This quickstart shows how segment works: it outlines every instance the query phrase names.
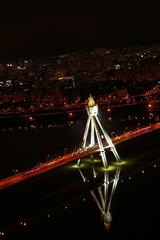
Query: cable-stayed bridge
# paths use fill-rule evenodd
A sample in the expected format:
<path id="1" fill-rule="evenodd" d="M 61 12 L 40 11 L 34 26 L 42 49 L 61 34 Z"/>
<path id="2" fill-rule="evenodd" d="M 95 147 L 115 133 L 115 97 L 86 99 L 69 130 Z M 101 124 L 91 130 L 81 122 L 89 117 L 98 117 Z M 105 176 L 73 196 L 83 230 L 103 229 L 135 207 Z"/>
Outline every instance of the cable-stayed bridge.
<path id="1" fill-rule="evenodd" d="M 107 168 L 108 166 L 108 162 L 105 150 L 108 149 L 112 152 L 116 160 L 120 162 L 121 160 L 118 153 L 116 149 L 116 145 L 147 133 L 160 129 L 160 122 L 137 130 L 127 132 L 114 138 L 110 138 L 108 134 L 102 126 L 99 120 L 98 115 L 98 105 L 94 101 L 94 100 L 91 96 L 88 100 L 88 104 L 86 105 L 86 109 L 88 114 L 88 118 L 83 138 L 82 147 L 77 150 L 73 152 L 51 160 L 34 167 L 31 169 L 21 172 L 9 177 L 0 180 L 0 190 L 7 188 L 16 184 L 23 181 L 46 172 L 55 168 L 74 161 L 77 160 L 77 166 L 79 166 L 81 162 L 81 159 L 89 155 L 99 152 L 100 154 L 103 166 Z M 103 135 L 103 140 L 102 138 Z"/>

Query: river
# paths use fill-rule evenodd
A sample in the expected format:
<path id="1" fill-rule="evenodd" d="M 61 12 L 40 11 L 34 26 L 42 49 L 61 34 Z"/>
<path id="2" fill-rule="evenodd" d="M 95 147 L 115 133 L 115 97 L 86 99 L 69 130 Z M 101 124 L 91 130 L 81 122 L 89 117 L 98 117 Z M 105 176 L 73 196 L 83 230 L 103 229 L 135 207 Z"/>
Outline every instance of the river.
<path id="1" fill-rule="evenodd" d="M 32 239 L 34 235 L 38 240 L 42 237 L 46 239 L 57 238 L 61 239 L 64 233 L 67 240 L 76 238 L 93 239 L 154 239 L 159 233 L 158 222 L 159 224 L 159 196 L 158 191 L 160 183 L 159 178 L 160 159 L 159 134 L 159 130 L 116 146 L 124 164 L 121 170 L 118 184 L 111 203 L 112 221 L 108 232 L 104 226 L 100 212 L 92 196 L 90 191 L 94 190 L 96 194 L 98 186 L 103 186 L 103 176 L 104 172 L 101 167 L 101 163 L 98 155 L 93 157 L 96 161 L 93 161 L 95 169 L 98 174 L 96 180 L 93 176 L 93 164 L 91 159 L 84 159 L 84 166 L 81 170 L 88 180 L 85 184 L 78 170 L 74 165 L 75 163 L 64 166 L 30 180 L 17 185 L 0 193 L 1 203 L 0 209 L 1 215 L 0 228 L 4 239 Z M 76 144 L 80 144 L 80 140 L 83 134 L 78 135 L 84 129 L 86 117 L 84 112 L 73 115 L 71 127 L 68 124 L 68 114 L 62 124 L 51 127 L 53 123 L 51 118 L 41 121 L 37 121 L 24 125 L 17 124 L 3 125 L 1 129 L 2 148 L 1 161 L 1 177 L 6 176 L 14 169 L 27 169 L 42 161 L 47 161 L 49 154 L 62 154 L 62 151 L 73 151 Z M 146 108 L 137 108 L 133 107 L 130 111 L 121 109 L 102 115 L 102 119 L 108 119 L 109 127 L 114 122 L 113 130 L 117 125 L 119 128 L 119 132 L 124 132 L 126 127 L 131 128 L 137 127 L 139 122 L 142 125 L 157 121 L 159 112 L 156 107 L 151 110 Z M 115 169 L 109 173 L 109 177 L 113 180 Z M 111 160 L 109 165 L 115 165 Z M 31 124 L 36 126 L 34 129 Z"/>

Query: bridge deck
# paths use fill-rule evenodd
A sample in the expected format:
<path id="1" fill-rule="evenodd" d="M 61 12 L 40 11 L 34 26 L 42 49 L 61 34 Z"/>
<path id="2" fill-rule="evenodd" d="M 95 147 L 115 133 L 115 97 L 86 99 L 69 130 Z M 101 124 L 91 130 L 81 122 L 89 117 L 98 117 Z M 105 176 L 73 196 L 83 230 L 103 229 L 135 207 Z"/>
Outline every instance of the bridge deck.
<path id="1" fill-rule="evenodd" d="M 85 157 L 91 154 L 95 154 L 98 150 L 99 152 L 98 145 L 93 146 L 95 147 L 90 147 L 84 150 L 78 151 L 73 153 L 67 154 L 61 157 L 54 159 L 53 159 L 48 162 L 44 163 L 29 170 L 24 171 L 0 180 L 0 190 L 7 188 L 20 182 L 33 177 L 41 174 L 48 171 L 65 164 L 67 164 L 77 159 Z M 112 140 L 115 145 L 120 143 L 142 135 L 156 130 L 160 129 L 160 123 L 157 123 L 134 131 L 130 131 L 124 134 L 114 138 Z M 107 144 L 105 147 L 108 148 Z"/>

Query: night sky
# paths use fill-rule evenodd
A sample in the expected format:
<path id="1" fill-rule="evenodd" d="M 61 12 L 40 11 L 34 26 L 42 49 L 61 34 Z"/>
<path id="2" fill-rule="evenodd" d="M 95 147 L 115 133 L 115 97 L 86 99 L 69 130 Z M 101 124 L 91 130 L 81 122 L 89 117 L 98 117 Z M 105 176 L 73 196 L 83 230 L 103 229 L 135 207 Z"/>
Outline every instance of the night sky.
<path id="1" fill-rule="evenodd" d="M 147 2 L 145 3 L 140 1 L 100 1 L 86 1 L 83 5 L 82 1 L 76 0 L 72 2 L 55 0 L 47 2 L 47 0 L 40 3 L 40 1 L 33 1 L 32 5 L 25 1 L 17 2 L 13 1 L 11 2 L 1 3 L 0 26 L 0 57 L 19 55 L 19 56 L 28 55 L 41 55 L 56 54 L 81 49 L 91 49 L 97 47 L 119 47 L 128 46 L 158 42 L 160 41 L 159 22 L 160 24 L 159 7 L 152 1 Z"/>

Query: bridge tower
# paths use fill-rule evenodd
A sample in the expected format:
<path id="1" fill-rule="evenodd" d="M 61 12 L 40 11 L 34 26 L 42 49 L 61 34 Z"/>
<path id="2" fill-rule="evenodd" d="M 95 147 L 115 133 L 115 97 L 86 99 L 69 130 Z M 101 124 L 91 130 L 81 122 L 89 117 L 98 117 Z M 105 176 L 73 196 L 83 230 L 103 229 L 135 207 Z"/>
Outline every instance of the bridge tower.
<path id="1" fill-rule="evenodd" d="M 83 149 L 88 147 L 92 147 L 96 144 L 98 143 L 99 149 L 103 164 L 104 167 L 108 167 L 108 164 L 105 152 L 105 146 L 109 146 L 108 147 L 113 153 L 117 161 L 120 161 L 120 158 L 114 145 L 112 142 L 112 141 L 108 134 L 104 129 L 100 122 L 99 118 L 98 117 L 98 106 L 95 102 L 92 96 L 90 95 L 87 102 L 86 109 L 88 114 L 88 118 L 84 132 L 82 145 Z M 80 158 L 78 161 L 78 166 L 80 163 Z"/>
<path id="2" fill-rule="evenodd" d="M 97 192 L 96 190 L 91 190 L 90 192 L 92 197 L 101 213 L 101 217 L 103 222 L 106 229 L 109 230 L 110 224 L 112 220 L 112 217 L 110 209 L 111 209 L 111 205 L 113 197 L 114 194 L 117 187 L 118 182 L 121 169 L 121 166 L 117 166 L 116 171 L 113 178 L 109 180 L 109 171 L 104 171 L 104 179 L 102 185 L 101 185 L 97 188 Z"/>

